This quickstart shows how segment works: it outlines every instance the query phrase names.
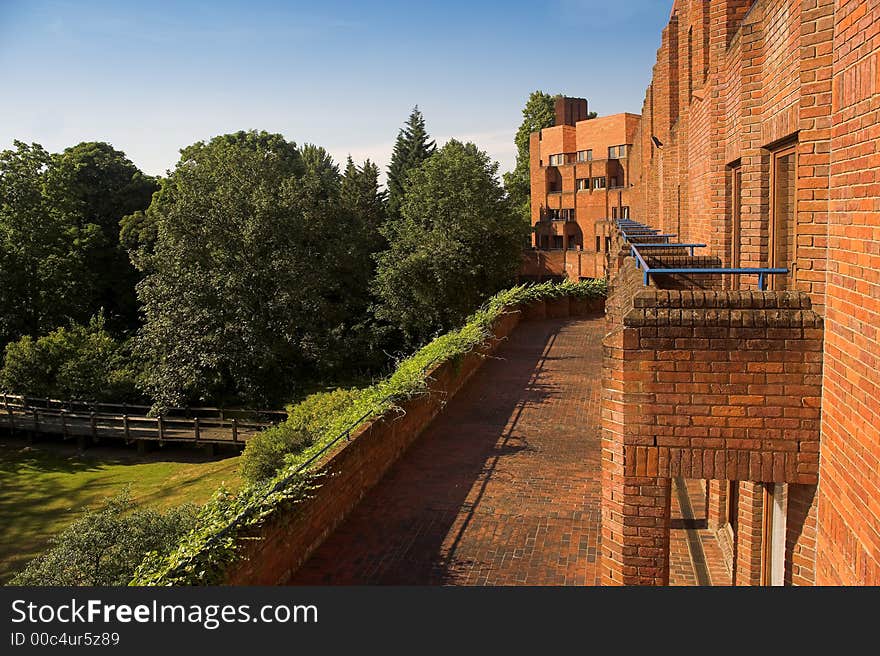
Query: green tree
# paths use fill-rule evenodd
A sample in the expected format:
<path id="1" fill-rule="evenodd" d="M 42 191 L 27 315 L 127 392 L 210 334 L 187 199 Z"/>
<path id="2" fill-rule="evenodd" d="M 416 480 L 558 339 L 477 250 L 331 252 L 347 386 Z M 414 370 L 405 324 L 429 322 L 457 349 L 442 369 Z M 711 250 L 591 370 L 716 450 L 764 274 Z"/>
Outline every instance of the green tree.
<path id="1" fill-rule="evenodd" d="M 339 169 L 332 157 L 324 148 L 307 142 L 300 150 L 306 173 L 317 180 L 324 194 L 324 198 L 333 198 L 338 196 L 341 180 Z"/>
<path id="2" fill-rule="evenodd" d="M 141 508 L 133 501 L 127 489 L 119 495 L 109 498 L 98 509 L 86 509 L 78 519 L 51 540 L 49 549 L 29 563 L 12 581 L 13 585 L 36 586 L 126 586 L 148 552 L 165 554 L 176 548 L 180 539 L 196 525 L 197 509 L 194 505 L 183 505 L 163 512 Z"/>
<path id="3" fill-rule="evenodd" d="M 0 371 L 0 388 L 17 393 L 41 397 L 106 401 L 131 401 L 137 399 L 134 371 L 127 345 L 119 342 L 105 329 L 103 316 L 92 317 L 88 325 L 75 324 L 57 329 L 37 339 L 27 336 L 6 345 L 3 367 Z"/>
<path id="4" fill-rule="evenodd" d="M 184 148 L 180 161 L 145 213 L 156 226 L 155 246 L 137 258 L 137 264 L 147 274 L 137 287 L 146 322 L 139 333 L 137 351 L 146 362 L 145 387 L 160 406 L 207 400 L 218 403 L 276 404 L 296 396 L 295 384 L 315 372 L 328 357 L 345 357 L 333 351 L 345 335 L 349 278 L 339 272 L 349 265 L 346 247 L 353 222 L 326 193 L 319 176 L 308 173 L 299 149 L 280 135 L 252 131 L 225 135 Z"/>
<path id="5" fill-rule="evenodd" d="M 400 221 L 388 223 L 383 230 L 390 244 L 389 249 L 379 255 L 377 275 L 373 287 L 379 303 L 376 315 L 401 329 L 410 342 L 422 341 L 435 331 L 449 329 L 459 324 L 488 297 L 512 281 L 519 267 L 525 228 L 497 180 L 497 165 L 473 144 L 452 140 L 411 174 Z"/>
<path id="6" fill-rule="evenodd" d="M 436 151 L 436 143 L 428 136 L 424 117 L 416 105 L 403 128 L 399 132 L 393 150 L 387 173 L 388 203 L 388 215 L 390 219 L 395 220 L 399 217 L 402 204 L 404 200 L 408 174 L 419 166 Z"/>
<path id="7" fill-rule="evenodd" d="M 523 120 L 517 131 L 514 139 L 517 151 L 515 167 L 513 171 L 505 173 L 503 177 L 506 190 L 517 210 L 524 219 L 527 225 L 531 225 L 530 192 L 530 163 L 529 146 L 531 133 L 548 127 L 552 127 L 555 123 L 555 101 L 560 95 L 549 95 L 539 90 L 531 93 L 522 112 Z"/>
<path id="8" fill-rule="evenodd" d="M 38 144 L 26 144 L 15 140 L 15 149 L 0 152 L 0 346 L 23 335 L 40 335 L 71 320 L 87 318 L 92 310 L 89 305 L 93 274 L 87 265 L 87 257 L 102 240 L 100 227 L 92 223 L 82 224 L 72 220 L 70 216 L 54 207 L 47 195 L 47 177 L 53 163 L 50 154 Z"/>
<path id="9" fill-rule="evenodd" d="M 364 244 L 370 254 L 383 249 L 386 244 L 380 230 L 386 219 L 385 205 L 388 193 L 380 189 L 379 180 L 380 171 L 377 165 L 367 159 L 361 167 L 357 167 L 349 155 L 342 178 L 340 188 L 340 201 L 344 209 L 354 215 L 363 232 Z"/>
<path id="10" fill-rule="evenodd" d="M 51 166 L 48 170 L 46 189 L 49 205 L 65 217 L 65 221 L 83 231 L 95 225 L 100 229 L 100 239 L 95 240 L 86 254 L 86 277 L 92 287 L 86 304 L 91 313 L 103 308 L 109 326 L 119 329 L 132 329 L 137 325 L 137 306 L 135 287 L 138 275 L 120 241 L 120 219 L 132 213 L 148 208 L 152 194 L 159 188 L 156 179 L 143 174 L 123 153 L 103 142 L 84 142 L 53 156 Z"/>

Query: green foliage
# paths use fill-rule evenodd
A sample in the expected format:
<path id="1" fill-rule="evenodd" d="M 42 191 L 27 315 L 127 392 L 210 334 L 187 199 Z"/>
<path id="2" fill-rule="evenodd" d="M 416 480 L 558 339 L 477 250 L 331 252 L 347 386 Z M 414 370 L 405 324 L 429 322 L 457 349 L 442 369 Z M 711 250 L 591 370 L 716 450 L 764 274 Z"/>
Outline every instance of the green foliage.
<path id="1" fill-rule="evenodd" d="M 504 186 L 518 212 L 523 218 L 527 225 L 531 224 L 530 197 L 530 176 L 529 143 L 531 133 L 548 127 L 552 127 L 555 123 L 555 101 L 559 94 L 552 96 L 541 91 L 536 91 L 531 93 L 523 110 L 523 120 L 515 136 L 515 143 L 517 150 L 516 162 L 514 170 L 504 174 Z"/>
<path id="2" fill-rule="evenodd" d="M 451 140 L 419 168 L 411 171 L 401 220 L 387 224 L 383 231 L 391 247 L 378 256 L 378 269 L 372 288 L 379 301 L 377 316 L 399 328 L 411 344 L 422 342 L 430 335 L 460 323 L 474 307 L 512 281 L 520 265 L 522 244 L 527 233 L 497 180 L 497 164 L 474 145 Z"/>
<path id="3" fill-rule="evenodd" d="M 85 320 L 94 309 L 88 307 L 92 283 L 87 258 L 103 240 L 100 227 L 94 223 L 83 224 L 53 205 L 47 191 L 47 177 L 53 163 L 51 155 L 37 144 L 29 145 L 15 140 L 15 149 L 0 152 L 0 346 L 21 336 L 42 334 L 72 319 Z"/>
<path id="4" fill-rule="evenodd" d="M 241 460 L 241 474 L 246 480 L 254 482 L 270 478 L 290 460 L 289 456 L 295 456 L 314 443 L 316 435 L 321 435 L 328 418 L 352 405 L 359 391 L 339 389 L 331 392 L 323 392 L 310 395 L 301 402 L 288 408 L 289 416 L 285 421 L 263 431 L 248 441 Z"/>
<path id="5" fill-rule="evenodd" d="M 106 401 L 130 401 L 138 398 L 135 388 L 135 373 L 127 345 L 118 342 L 105 328 L 103 316 L 94 317 L 87 325 L 75 324 L 57 329 L 37 339 L 26 336 L 6 346 L 3 367 L 0 371 L 0 387 L 11 392 L 41 397 Z"/>
<path id="6" fill-rule="evenodd" d="M 159 188 L 155 178 L 145 175 L 121 152 L 103 142 L 84 142 L 52 156 L 52 163 L 47 173 L 46 191 L 50 205 L 65 217 L 66 222 L 82 230 L 95 225 L 100 231 L 100 238 L 95 240 L 85 254 L 86 278 L 90 286 L 86 307 L 93 313 L 102 308 L 110 327 L 123 330 L 134 329 L 137 323 L 137 304 L 135 290 L 138 275 L 120 241 L 120 221 L 128 215 L 145 210 L 149 205 L 152 194 Z"/>
<path id="7" fill-rule="evenodd" d="M 120 495 L 107 499 L 100 508 L 86 510 L 78 520 L 52 539 L 50 548 L 32 561 L 12 581 L 12 585 L 61 586 L 99 586 L 126 585 L 147 553 L 168 554 L 196 523 L 196 507 L 191 505 L 178 506 L 166 512 L 140 509 L 126 490 Z"/>
<path id="8" fill-rule="evenodd" d="M 189 401 L 262 405 L 280 403 L 296 394 L 295 382 L 308 377 L 327 363 L 341 360 L 350 322 L 352 299 L 369 274 L 369 258 L 358 253 L 356 218 L 342 210 L 338 198 L 327 198 L 326 180 L 314 172 L 315 161 L 326 161 L 317 149 L 305 149 L 311 159 L 307 168 L 297 147 L 280 136 L 261 132 L 242 132 L 197 143 L 183 150 L 181 159 L 146 212 L 146 226 L 155 225 L 155 244 L 138 253 L 136 263 L 148 276 L 137 286 L 145 321 L 138 337 L 138 350 L 147 363 L 145 387 L 159 405 L 178 405 Z"/>
<path id="9" fill-rule="evenodd" d="M 436 143 L 428 136 L 424 117 L 416 105 L 403 128 L 399 132 L 393 150 L 387 173 L 388 201 L 388 217 L 395 221 L 399 216 L 405 195 L 409 172 L 417 168 L 436 151 Z"/>
<path id="10" fill-rule="evenodd" d="M 308 399 L 290 410 L 290 423 L 308 430 L 314 441 L 300 452 L 288 454 L 286 466 L 269 479 L 247 485 L 235 496 L 222 489 L 200 515 L 196 528 L 182 539 L 177 549 L 167 555 L 149 554 L 132 579 L 132 585 L 205 585 L 222 583 L 226 566 L 236 558 L 240 536 L 245 535 L 271 515 L 289 507 L 292 502 L 306 498 L 313 485 L 310 468 L 299 469 L 345 432 L 355 435 L 358 429 L 378 417 L 398 410 L 401 402 L 427 392 L 431 373 L 438 365 L 471 352 L 490 337 L 493 325 L 503 314 L 522 304 L 569 295 L 584 298 L 601 297 L 606 294 L 605 280 L 568 282 L 513 287 L 492 297 L 459 328 L 437 337 L 414 354 L 400 362 L 391 375 L 375 384 L 357 391 L 341 391 Z"/>
<path id="11" fill-rule="evenodd" d="M 315 179 L 320 187 L 324 199 L 336 197 L 339 193 L 341 178 L 338 167 L 328 152 L 322 147 L 308 143 L 303 145 L 300 151 L 307 175 Z"/>

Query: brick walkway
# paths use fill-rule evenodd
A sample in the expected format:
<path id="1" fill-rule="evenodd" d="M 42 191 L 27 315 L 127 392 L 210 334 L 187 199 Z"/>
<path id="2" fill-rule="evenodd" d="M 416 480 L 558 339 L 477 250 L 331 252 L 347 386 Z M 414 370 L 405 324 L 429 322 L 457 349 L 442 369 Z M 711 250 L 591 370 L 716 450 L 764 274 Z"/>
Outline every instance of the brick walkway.
<path id="1" fill-rule="evenodd" d="M 551 320 L 522 323 L 498 353 L 499 358 L 487 361 L 416 443 L 325 542 L 294 578 L 292 584 L 594 585 L 598 582 L 597 564 L 600 515 L 600 438 L 598 420 L 604 318 L 581 320 Z"/>

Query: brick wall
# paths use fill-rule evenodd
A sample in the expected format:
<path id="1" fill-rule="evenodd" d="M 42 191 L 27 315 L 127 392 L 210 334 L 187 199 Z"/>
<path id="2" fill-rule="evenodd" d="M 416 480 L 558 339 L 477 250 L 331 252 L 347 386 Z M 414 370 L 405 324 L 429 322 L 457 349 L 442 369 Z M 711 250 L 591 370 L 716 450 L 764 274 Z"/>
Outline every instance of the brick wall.
<path id="1" fill-rule="evenodd" d="M 824 584 L 880 584 L 880 447 L 880 278 L 880 162 L 877 145 L 880 134 L 880 7 L 875 3 L 838 0 L 833 19 L 833 50 L 822 51 L 833 60 L 832 109 L 830 120 L 830 209 L 827 228 L 828 244 L 826 302 L 825 366 L 822 450 L 818 509 L 817 582 Z"/>
<path id="2" fill-rule="evenodd" d="M 273 519 L 257 529 L 252 537 L 259 538 L 246 541 L 241 556 L 227 574 L 226 583 L 233 585 L 273 585 L 286 583 L 302 564 L 418 437 L 442 409 L 446 401 L 457 393 L 468 379 L 506 336 L 513 331 L 521 320 L 582 315 L 602 311 L 602 299 L 576 299 L 562 298 L 533 304 L 521 310 L 503 315 L 493 330 L 493 337 L 481 348 L 461 358 L 439 365 L 431 374 L 430 393 L 403 403 L 401 413 L 391 412 L 367 425 L 355 434 L 350 442 L 342 442 L 337 450 L 329 455 L 321 467 L 317 487 L 309 498 L 296 504 L 290 512 L 278 513 Z"/>
<path id="3" fill-rule="evenodd" d="M 787 143 L 796 144 L 795 247 L 790 287 L 811 297 L 811 311 L 824 317 L 820 472 L 818 489 L 804 483 L 790 488 L 789 513 L 796 534 L 789 535 L 787 583 L 880 584 L 880 456 L 880 240 L 880 160 L 877 145 L 880 134 L 880 4 L 865 0 L 676 0 L 662 37 L 630 159 L 634 190 L 631 216 L 679 236 L 680 240 L 708 243 L 707 255 L 717 256 L 726 265 L 734 264 L 734 170 L 740 170 L 738 266 L 767 266 L 771 258 L 773 154 Z M 725 289 L 755 289 L 755 276 L 725 279 Z"/>

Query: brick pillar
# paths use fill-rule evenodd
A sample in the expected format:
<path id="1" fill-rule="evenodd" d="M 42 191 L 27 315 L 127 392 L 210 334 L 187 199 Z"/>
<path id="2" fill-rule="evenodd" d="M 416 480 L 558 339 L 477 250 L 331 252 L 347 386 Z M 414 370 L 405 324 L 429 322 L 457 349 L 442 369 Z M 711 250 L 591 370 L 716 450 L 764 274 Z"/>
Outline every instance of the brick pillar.
<path id="1" fill-rule="evenodd" d="M 617 329 L 609 333 L 604 339 L 602 425 L 602 585 L 667 585 L 669 576 L 669 536 L 671 481 L 670 477 L 657 477 L 658 460 L 654 451 L 649 459 L 646 449 L 626 446 L 623 439 L 629 427 L 638 421 L 639 396 L 626 391 L 626 387 L 637 372 L 638 362 L 624 362 L 624 346 L 631 348 L 638 335 L 633 329 Z M 619 293 L 611 300 L 620 302 Z"/>
<path id="2" fill-rule="evenodd" d="M 707 487 L 707 525 L 710 530 L 717 530 L 729 521 L 726 515 L 727 497 L 727 480 L 709 480 Z"/>
<path id="3" fill-rule="evenodd" d="M 602 513 L 602 585 L 669 585 L 669 535 L 671 488 L 671 478 L 633 477 L 611 472 L 609 468 L 604 471 Z"/>
<path id="4" fill-rule="evenodd" d="M 756 586 L 761 584 L 761 565 L 763 545 L 762 535 L 763 521 L 763 492 L 764 486 L 760 483 L 742 480 L 739 485 L 738 524 L 736 538 L 736 570 L 734 574 L 734 584 L 738 586 Z"/>

